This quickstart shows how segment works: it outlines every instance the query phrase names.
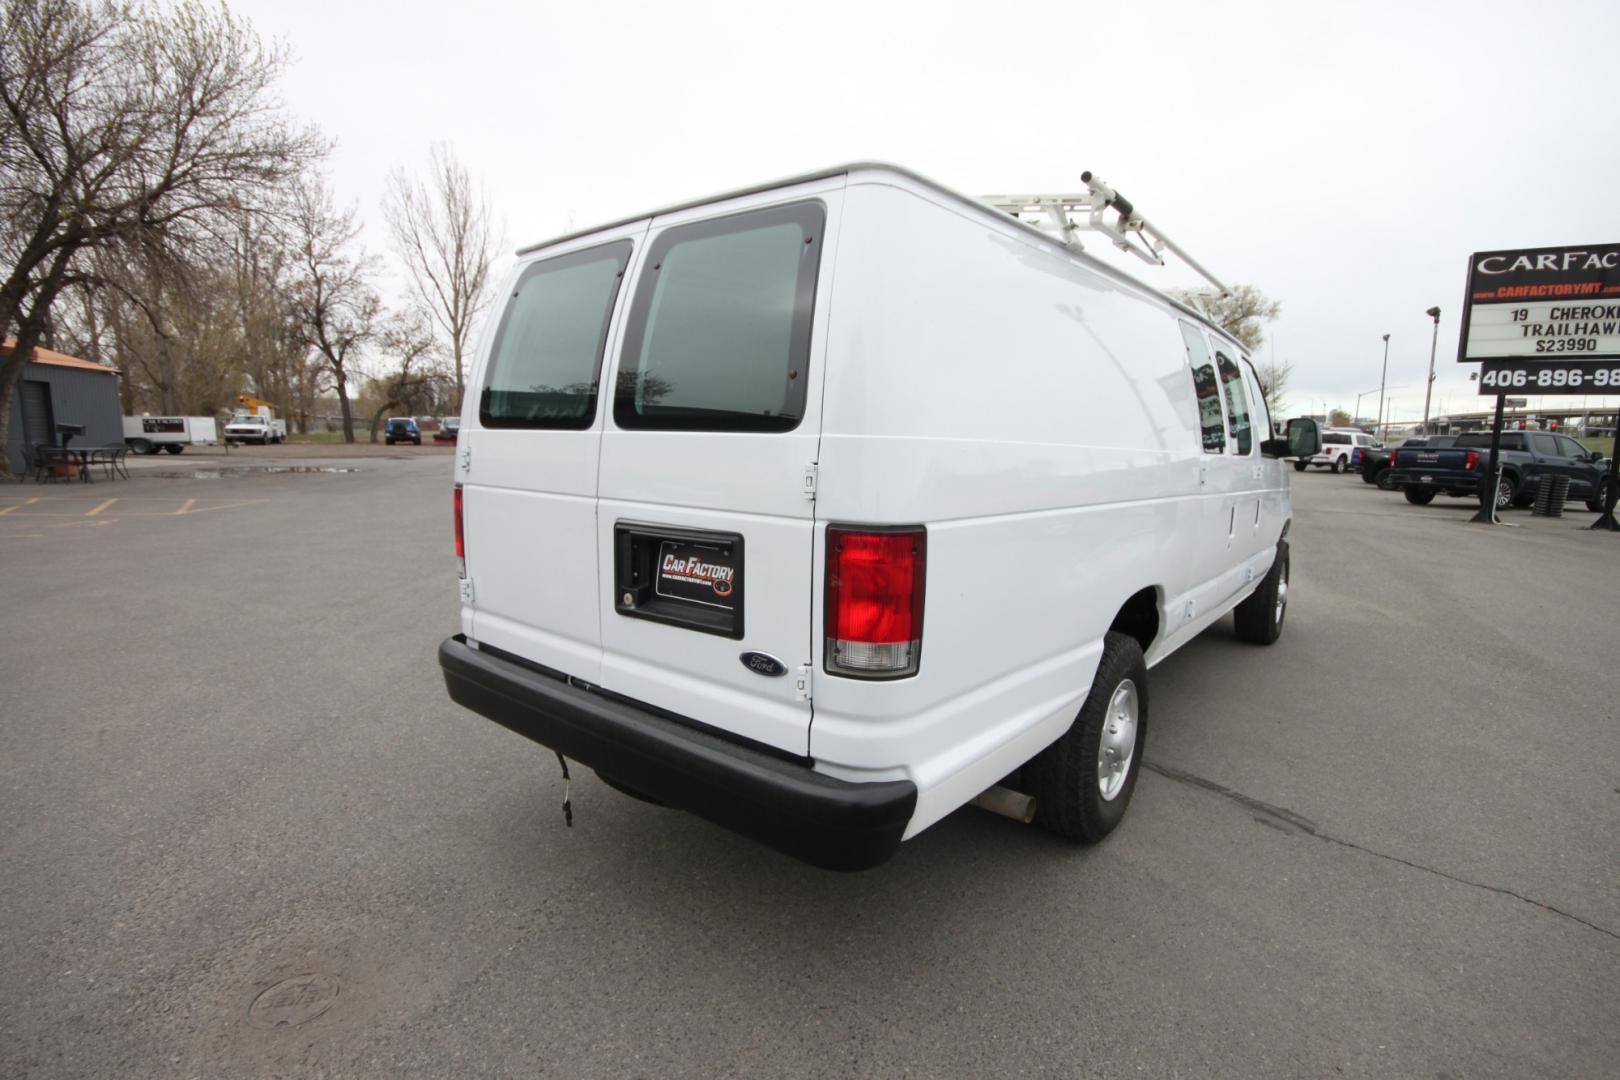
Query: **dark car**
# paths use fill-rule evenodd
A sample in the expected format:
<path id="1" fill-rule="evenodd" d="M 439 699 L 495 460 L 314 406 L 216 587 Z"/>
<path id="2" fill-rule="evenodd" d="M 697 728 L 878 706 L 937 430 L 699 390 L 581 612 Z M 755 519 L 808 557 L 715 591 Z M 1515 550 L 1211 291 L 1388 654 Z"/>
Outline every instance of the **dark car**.
<path id="1" fill-rule="evenodd" d="M 421 432 L 413 418 L 392 417 L 387 420 L 385 430 L 385 440 L 388 445 L 393 445 L 397 442 L 411 442 L 416 445 L 420 446 L 422 442 Z"/>
<path id="2" fill-rule="evenodd" d="M 1407 439 L 1398 446 L 1364 451 L 1359 462 L 1364 483 L 1375 484 L 1383 490 L 1391 489 L 1390 479 L 1394 454 L 1397 449 L 1410 449 L 1423 446 L 1436 447 L 1449 447 L 1455 442 L 1456 436 L 1442 435 L 1425 438 L 1419 437 Z"/>
<path id="3" fill-rule="evenodd" d="M 440 429 L 433 435 L 434 444 L 452 444 L 456 443 L 461 421 L 459 417 L 448 417 L 441 421 Z"/>

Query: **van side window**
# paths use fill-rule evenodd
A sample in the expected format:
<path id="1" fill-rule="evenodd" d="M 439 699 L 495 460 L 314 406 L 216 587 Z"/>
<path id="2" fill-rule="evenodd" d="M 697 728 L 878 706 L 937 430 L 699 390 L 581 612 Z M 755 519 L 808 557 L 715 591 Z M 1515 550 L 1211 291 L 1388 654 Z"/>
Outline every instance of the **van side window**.
<path id="1" fill-rule="evenodd" d="M 819 202 L 804 202 L 674 227 L 662 232 L 649 248 L 630 309 L 615 396 L 614 419 L 621 428 L 728 431 L 787 431 L 797 426 L 804 414 L 811 324 L 826 208 Z"/>
<path id="2" fill-rule="evenodd" d="M 539 261 L 525 269 L 496 329 L 487 379 L 480 400 L 480 420 L 485 427 L 586 429 L 594 422 L 600 370 L 610 319 L 632 246 L 624 240 Z"/>
<path id="3" fill-rule="evenodd" d="M 1269 439 L 1275 437 L 1275 428 L 1258 374 L 1251 361 L 1244 357 L 1242 363 L 1248 374 L 1249 384 L 1253 390 L 1252 399 L 1254 406 L 1254 416 L 1256 423 L 1262 434 L 1262 439 Z"/>
<path id="4" fill-rule="evenodd" d="M 1222 407 L 1214 365 L 1210 358 L 1202 330 L 1182 321 L 1180 327 L 1186 347 L 1199 408 L 1203 450 L 1207 453 L 1219 454 L 1224 452 L 1225 440 Z"/>
<path id="5" fill-rule="evenodd" d="M 1216 357 L 1226 396 L 1228 429 L 1239 455 L 1249 455 L 1252 450 L 1252 425 L 1240 368 L 1224 351 L 1216 350 Z"/>

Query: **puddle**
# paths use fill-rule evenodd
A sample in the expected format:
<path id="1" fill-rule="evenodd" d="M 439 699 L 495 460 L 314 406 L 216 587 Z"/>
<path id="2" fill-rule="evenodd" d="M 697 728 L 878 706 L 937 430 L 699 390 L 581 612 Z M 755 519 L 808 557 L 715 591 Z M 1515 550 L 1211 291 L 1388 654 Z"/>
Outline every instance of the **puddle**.
<path id="1" fill-rule="evenodd" d="M 265 990 L 254 999 L 249 1008 L 248 1019 L 255 1026 L 271 1029 L 297 1026 L 312 1020 L 326 1012 L 338 997 L 341 986 L 335 977 L 319 973 L 310 973 L 283 980 Z"/>
<path id="2" fill-rule="evenodd" d="M 169 470 L 141 470 L 140 475 L 161 478 L 186 479 L 209 479 L 237 477 L 255 474 L 303 474 L 320 473 L 333 474 L 354 473 L 362 471 L 356 467 L 336 466 L 304 466 L 256 465 L 252 466 L 224 466 L 217 468 L 199 469 L 187 471 Z"/>

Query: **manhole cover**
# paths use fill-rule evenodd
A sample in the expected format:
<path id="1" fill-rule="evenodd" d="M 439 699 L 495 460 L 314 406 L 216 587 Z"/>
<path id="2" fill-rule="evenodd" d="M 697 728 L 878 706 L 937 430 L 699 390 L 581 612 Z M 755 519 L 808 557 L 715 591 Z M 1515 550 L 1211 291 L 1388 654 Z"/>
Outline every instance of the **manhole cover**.
<path id="1" fill-rule="evenodd" d="M 301 1025 L 323 1014 L 333 1004 L 339 993 L 339 982 L 333 977 L 322 974 L 302 974 L 279 982 L 262 992 L 251 1004 L 247 1014 L 250 1022 L 259 1027 L 271 1029 Z"/>

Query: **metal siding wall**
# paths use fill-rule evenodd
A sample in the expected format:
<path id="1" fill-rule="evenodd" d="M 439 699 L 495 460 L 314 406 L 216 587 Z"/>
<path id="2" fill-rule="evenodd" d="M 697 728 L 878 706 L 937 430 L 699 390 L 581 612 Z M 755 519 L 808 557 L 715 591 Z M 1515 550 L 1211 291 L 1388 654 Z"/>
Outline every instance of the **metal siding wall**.
<path id="1" fill-rule="evenodd" d="M 9 409 L 9 420 L 6 450 L 11 470 L 20 476 L 27 466 L 23 454 L 24 439 L 21 403 L 21 385 L 13 389 Z M 34 365 L 25 365 L 24 378 L 29 378 L 28 372 L 34 370 Z"/>
<path id="2" fill-rule="evenodd" d="M 22 379 L 43 381 L 49 384 L 55 423 L 85 424 L 85 434 L 74 438 L 70 446 L 79 447 L 123 444 L 121 404 L 118 393 L 118 374 L 31 363 L 24 367 Z M 13 395 L 7 448 L 13 471 L 24 469 L 20 387 Z"/>

